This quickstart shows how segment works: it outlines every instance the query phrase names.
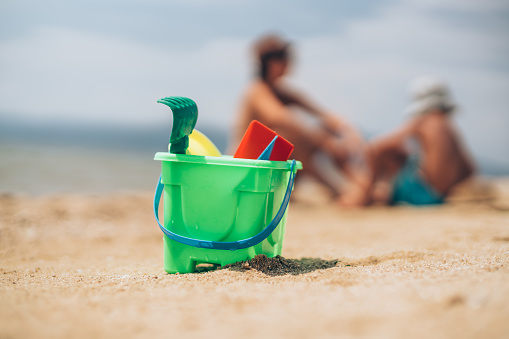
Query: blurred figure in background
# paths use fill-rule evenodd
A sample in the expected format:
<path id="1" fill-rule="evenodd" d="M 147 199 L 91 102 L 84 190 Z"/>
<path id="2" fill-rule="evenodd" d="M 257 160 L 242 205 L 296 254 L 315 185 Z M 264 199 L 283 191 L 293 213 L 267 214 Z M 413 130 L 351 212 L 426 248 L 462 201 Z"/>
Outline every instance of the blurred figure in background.
<path id="1" fill-rule="evenodd" d="M 474 165 L 455 128 L 451 116 L 455 109 L 455 105 L 451 98 L 448 87 L 440 79 L 433 77 L 422 77 L 413 82 L 410 89 L 412 101 L 408 109 L 409 120 L 395 131 L 370 143 L 367 149 L 367 156 L 369 167 L 369 175 L 364 178 L 365 181 L 340 197 L 340 204 L 348 206 L 360 206 L 375 203 L 393 204 L 404 203 L 419 205 L 441 204 L 455 186 L 474 174 Z"/>
<path id="2" fill-rule="evenodd" d="M 353 156 L 359 155 L 363 144 L 362 136 L 349 124 L 344 120 L 318 106 L 301 93 L 284 83 L 284 76 L 288 73 L 292 60 L 291 45 L 277 35 L 268 35 L 259 39 L 254 45 L 254 52 L 257 63 L 257 76 L 250 85 L 243 99 L 234 130 L 233 141 L 229 150 L 233 154 L 248 126 L 252 120 L 257 120 L 267 126 L 292 143 L 295 147 L 292 157 L 299 160 L 303 163 L 303 175 L 309 175 L 327 187 L 335 197 L 340 194 L 327 177 L 323 175 L 313 160 L 315 152 L 321 152 L 329 156 L 335 165 L 344 173 L 347 178 L 356 180 L 356 172 L 351 165 L 349 159 Z M 300 110 L 315 118 L 317 124 L 311 123 L 298 114 L 295 109 Z"/>

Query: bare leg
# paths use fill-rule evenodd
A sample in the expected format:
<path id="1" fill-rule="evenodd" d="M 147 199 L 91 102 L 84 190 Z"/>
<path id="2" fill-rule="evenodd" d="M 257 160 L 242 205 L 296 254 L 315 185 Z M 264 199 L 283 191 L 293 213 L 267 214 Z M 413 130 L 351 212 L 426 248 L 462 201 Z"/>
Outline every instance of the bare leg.
<path id="1" fill-rule="evenodd" d="M 358 179 L 352 186 L 338 201 L 340 205 L 351 207 L 368 205 L 374 203 L 387 203 L 391 193 L 390 188 L 390 182 L 407 160 L 408 154 L 403 144 L 386 143 L 383 139 L 378 142 L 370 143 L 366 149 L 365 156 L 367 167 L 366 174 L 359 176 Z"/>
<path id="2" fill-rule="evenodd" d="M 316 149 L 308 149 L 306 153 L 306 149 L 301 149 L 297 151 L 297 146 L 292 156 L 299 160 L 303 163 L 303 168 L 301 171 L 301 175 L 307 175 L 315 180 L 326 188 L 334 199 L 339 195 L 339 192 L 326 176 L 324 176 L 323 171 L 320 171 L 319 166 L 316 162 L 313 156 L 317 151 Z"/>

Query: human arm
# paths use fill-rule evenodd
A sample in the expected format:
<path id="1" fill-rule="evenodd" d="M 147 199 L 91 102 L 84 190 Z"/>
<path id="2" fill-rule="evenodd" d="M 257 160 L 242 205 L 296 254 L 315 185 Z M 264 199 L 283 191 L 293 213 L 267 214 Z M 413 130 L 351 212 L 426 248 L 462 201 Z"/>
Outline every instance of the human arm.
<path id="1" fill-rule="evenodd" d="M 357 177 L 356 184 L 343 195 L 340 200 L 341 205 L 350 207 L 368 205 L 375 200 L 379 201 L 388 199 L 387 195 L 381 200 L 379 193 L 376 199 L 373 192 L 376 183 L 384 182 L 396 172 L 401 167 L 407 156 L 407 151 L 405 145 L 407 138 L 416 134 L 419 120 L 412 119 L 394 131 L 381 137 L 376 138 L 367 144 L 363 152 L 365 161 L 365 171 L 360 172 Z"/>
<path id="2" fill-rule="evenodd" d="M 328 132 L 321 128 L 312 124 L 306 124 L 303 120 L 298 118 L 293 111 L 283 104 L 280 98 L 274 94 L 273 89 L 264 83 L 257 83 L 251 89 L 248 98 L 251 109 L 256 112 L 256 118 L 271 128 L 277 131 L 285 130 L 298 137 L 305 140 L 308 144 L 320 147 L 331 136 Z"/>
<path id="3" fill-rule="evenodd" d="M 376 149 L 374 150 L 375 152 L 379 149 L 396 149 L 401 147 L 401 145 L 404 145 L 407 139 L 413 136 L 417 136 L 418 128 L 421 122 L 421 117 L 415 117 L 401 125 L 400 127 L 389 133 L 379 137 L 375 138 L 371 143 Z"/>
<path id="4" fill-rule="evenodd" d="M 283 100 L 287 102 L 288 104 L 296 106 L 300 108 L 306 113 L 317 118 L 323 128 L 333 134 L 339 134 L 343 135 L 350 134 L 360 135 L 354 127 L 344 119 L 335 114 L 324 109 L 311 100 L 303 93 L 287 86 L 283 84 L 279 84 L 273 88 Z"/>

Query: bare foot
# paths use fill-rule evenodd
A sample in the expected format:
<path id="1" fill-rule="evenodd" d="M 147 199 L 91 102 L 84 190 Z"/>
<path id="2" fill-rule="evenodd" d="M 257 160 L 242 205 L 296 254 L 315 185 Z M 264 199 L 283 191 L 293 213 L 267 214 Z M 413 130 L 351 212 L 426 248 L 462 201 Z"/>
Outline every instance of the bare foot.
<path id="1" fill-rule="evenodd" d="M 337 204 L 342 207 L 347 208 L 357 208 L 369 205 L 371 202 L 366 192 L 362 187 L 358 185 L 354 185 L 348 190 L 341 194 L 338 199 L 336 199 Z"/>

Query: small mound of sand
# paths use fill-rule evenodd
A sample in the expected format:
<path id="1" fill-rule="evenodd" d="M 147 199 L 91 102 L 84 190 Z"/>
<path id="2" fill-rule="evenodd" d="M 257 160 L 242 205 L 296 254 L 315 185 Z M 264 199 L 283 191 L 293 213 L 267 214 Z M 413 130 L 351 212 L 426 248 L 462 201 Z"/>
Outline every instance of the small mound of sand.
<path id="1" fill-rule="evenodd" d="M 332 260 L 328 261 L 317 258 L 287 259 L 279 255 L 275 257 L 270 258 L 263 254 L 259 254 L 250 260 L 238 262 L 223 266 L 221 269 L 230 269 L 236 271 L 242 271 L 254 269 L 270 276 L 285 275 L 287 274 L 296 275 L 308 273 L 320 269 L 325 269 L 335 267 L 339 260 Z"/>

